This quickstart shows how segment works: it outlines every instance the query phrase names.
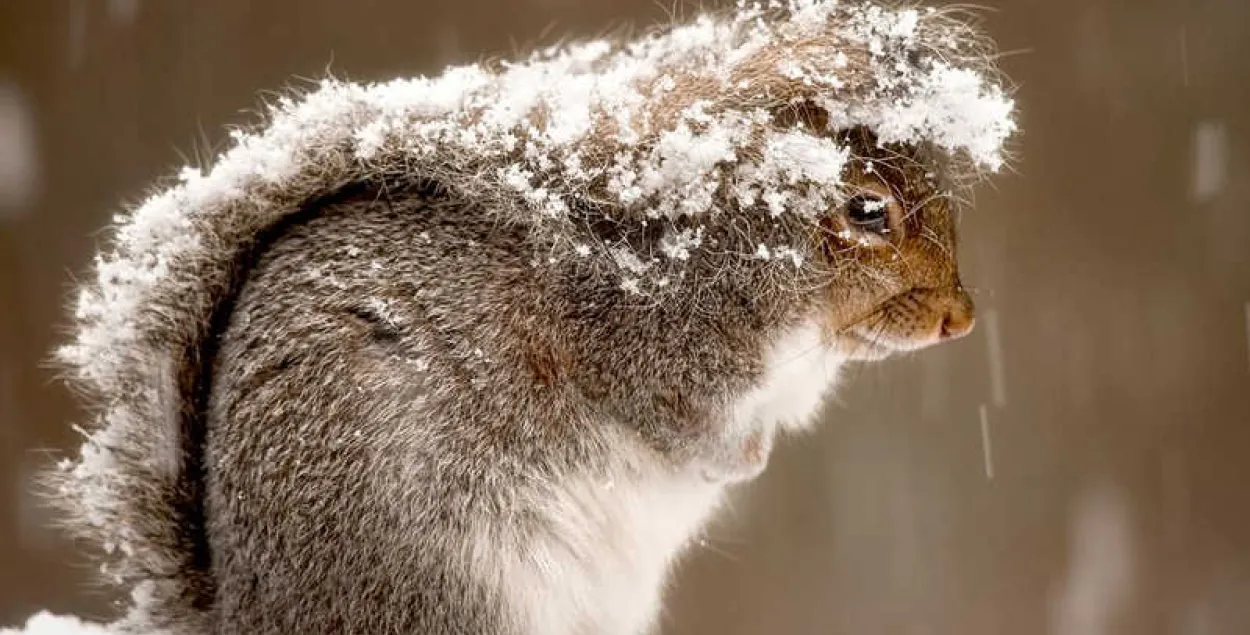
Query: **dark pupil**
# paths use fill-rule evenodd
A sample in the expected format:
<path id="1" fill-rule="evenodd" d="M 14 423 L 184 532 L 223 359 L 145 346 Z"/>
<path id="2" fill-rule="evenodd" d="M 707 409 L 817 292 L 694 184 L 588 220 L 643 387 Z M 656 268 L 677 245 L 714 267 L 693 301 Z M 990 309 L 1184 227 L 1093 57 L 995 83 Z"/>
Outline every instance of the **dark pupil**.
<path id="1" fill-rule="evenodd" d="M 886 230 L 887 220 L 887 211 L 883 201 L 878 197 L 866 195 L 858 195 L 851 198 L 847 204 L 847 212 L 848 218 L 852 224 L 861 229 L 880 232 Z"/>

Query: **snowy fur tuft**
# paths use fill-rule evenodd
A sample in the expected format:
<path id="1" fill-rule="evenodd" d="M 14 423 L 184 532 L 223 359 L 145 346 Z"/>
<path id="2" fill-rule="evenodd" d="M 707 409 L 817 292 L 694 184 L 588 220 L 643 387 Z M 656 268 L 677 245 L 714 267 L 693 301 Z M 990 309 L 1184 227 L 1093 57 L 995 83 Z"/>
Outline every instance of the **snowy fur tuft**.
<path id="1" fill-rule="evenodd" d="M 113 555 L 106 570 L 128 587 L 146 581 L 151 601 L 195 604 L 195 571 L 205 575 L 198 487 L 187 471 L 199 469 L 196 405 L 213 322 L 241 275 L 242 257 L 260 235 L 316 200 L 357 182 L 403 179 L 435 183 L 449 195 L 496 210 L 502 220 L 534 227 L 553 248 L 542 259 L 579 258 L 608 265 L 621 276 L 622 287 L 645 294 L 667 286 L 699 250 L 723 248 L 705 241 L 702 226 L 736 217 L 747 229 L 784 222 L 813 223 L 844 199 L 840 177 L 853 150 L 835 133 L 858 128 L 872 130 L 879 142 L 921 145 L 941 154 L 949 178 L 1000 168 L 1003 144 L 1014 131 L 1013 103 L 992 65 L 991 47 L 957 13 L 846 2 L 793 0 L 788 3 L 740 3 L 735 9 L 627 42 L 599 41 L 539 52 L 520 62 L 453 67 L 440 76 L 361 85 L 328 79 L 306 96 L 278 100 L 264 128 L 234 134 L 234 145 L 207 170 L 184 168 L 175 184 L 117 219 L 111 250 L 99 256 L 74 308 L 74 340 L 57 352 L 75 387 L 90 400 L 92 418 L 81 454 L 55 477 L 60 502 L 72 515 L 71 529 Z M 762 229 L 740 256 L 796 268 L 814 260 L 806 243 L 778 244 Z M 620 225 L 620 242 L 589 240 L 580 229 L 589 209 Z M 666 230 L 655 252 L 638 252 L 628 237 L 658 227 Z"/>
<path id="2" fill-rule="evenodd" d="M 57 616 L 47 612 L 41 612 L 35 615 L 31 616 L 23 628 L 0 628 L 0 635 L 112 635 L 112 631 L 108 630 L 104 626 L 87 622 L 75 617 L 63 616 Z"/>

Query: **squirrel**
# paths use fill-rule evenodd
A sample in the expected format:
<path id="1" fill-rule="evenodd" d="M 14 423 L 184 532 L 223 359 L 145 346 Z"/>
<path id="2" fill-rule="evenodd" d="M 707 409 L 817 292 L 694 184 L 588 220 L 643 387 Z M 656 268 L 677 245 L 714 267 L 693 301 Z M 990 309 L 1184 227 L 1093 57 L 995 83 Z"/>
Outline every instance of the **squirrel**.
<path id="1" fill-rule="evenodd" d="M 852 2 L 746 3 L 622 42 L 598 41 L 544 50 L 515 63 L 487 62 L 448 69 L 441 76 L 362 85 L 329 78 L 304 95 L 280 98 L 257 129 L 234 131 L 234 145 L 208 169 L 191 168 L 116 221 L 110 243 L 79 290 L 71 340 L 56 354 L 91 417 L 82 450 L 47 476 L 67 529 L 99 550 L 104 572 L 133 593 L 118 632 L 200 634 L 378 633 L 444 635 L 642 634 L 656 628 L 667 574 L 733 485 L 759 475 L 778 436 L 810 426 L 844 363 L 879 359 L 961 337 L 973 328 L 973 308 L 955 261 L 957 190 L 998 169 L 1015 126 L 1010 91 L 993 65 L 992 45 L 966 14 Z"/>

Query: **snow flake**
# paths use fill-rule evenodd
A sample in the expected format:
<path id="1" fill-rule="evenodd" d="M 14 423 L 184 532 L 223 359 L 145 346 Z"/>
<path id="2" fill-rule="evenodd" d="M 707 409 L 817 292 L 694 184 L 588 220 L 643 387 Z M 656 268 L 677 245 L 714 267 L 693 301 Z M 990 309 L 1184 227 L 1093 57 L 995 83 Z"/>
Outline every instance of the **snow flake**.
<path id="1" fill-rule="evenodd" d="M 687 260 L 690 256 L 690 250 L 700 246 L 703 239 L 703 227 L 695 229 L 686 228 L 678 232 L 669 232 L 663 238 L 660 246 L 661 250 L 668 258 L 678 260 Z"/>
<path id="2" fill-rule="evenodd" d="M 642 261 L 632 250 L 624 247 L 612 248 L 611 253 L 617 265 L 624 270 L 636 275 L 640 275 L 646 273 L 651 267 L 651 265 Z"/>

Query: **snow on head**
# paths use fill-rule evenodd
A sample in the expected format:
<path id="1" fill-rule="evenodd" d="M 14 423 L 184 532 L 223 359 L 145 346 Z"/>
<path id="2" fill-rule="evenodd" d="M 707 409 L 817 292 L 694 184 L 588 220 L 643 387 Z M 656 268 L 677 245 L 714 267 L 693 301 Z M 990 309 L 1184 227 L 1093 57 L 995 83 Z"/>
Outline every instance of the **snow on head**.
<path id="1" fill-rule="evenodd" d="M 941 63 L 934 63 L 932 71 L 919 80 L 916 98 L 881 110 L 878 116 L 865 116 L 866 121 L 884 143 L 925 140 L 950 150 L 963 150 L 976 161 L 993 170 L 1000 168 L 1003 162 L 1001 154 L 1003 141 L 1015 130 L 1012 118 L 1013 104 L 998 87 L 986 86 L 984 77 L 969 69 L 954 68 Z"/>
<path id="2" fill-rule="evenodd" d="M 426 170 L 447 173 L 462 184 L 470 176 L 474 193 L 524 199 L 529 209 L 559 219 L 570 209 L 568 198 L 587 197 L 653 218 L 699 214 L 721 208 L 716 195 L 745 167 L 770 182 L 755 183 L 760 191 L 809 183 L 818 191 L 804 199 L 819 209 L 833 199 L 846 153 L 830 139 L 834 131 L 866 125 L 883 143 L 930 144 L 994 171 L 1002 165 L 1002 144 L 1014 130 L 1013 105 L 991 72 L 974 31 L 944 13 L 886 9 L 869 4 L 793 0 L 783 8 L 743 2 L 725 17 L 704 16 L 695 22 L 624 45 L 600 41 L 565 50 L 546 50 L 525 62 L 488 70 L 475 66 L 455 69 L 413 91 L 409 82 L 371 86 L 361 95 L 364 104 L 386 103 L 356 135 L 358 158 L 382 163 L 402 154 L 440 159 Z M 827 128 L 778 130 L 777 110 L 807 102 L 827 110 Z M 815 210 L 787 197 L 787 210 L 810 214 Z M 494 173 L 472 169 L 483 164 L 501 164 Z"/>
<path id="3" fill-rule="evenodd" d="M 436 78 L 405 79 L 365 86 L 330 80 L 301 100 L 280 99 L 267 130 L 236 136 L 236 144 L 207 172 L 185 170 L 180 185 L 154 197 L 123 221 L 119 254 L 98 263 L 103 285 L 83 293 L 79 315 L 109 325 L 86 339 L 109 341 L 128 330 L 127 319 L 148 288 L 163 276 L 169 258 L 194 247 L 198 237 L 190 219 L 246 199 L 259 187 L 332 186 L 336 168 L 393 172 L 397 169 L 442 182 L 462 194 L 513 212 L 529 212 L 537 222 L 566 220 L 578 199 L 612 206 L 618 219 L 676 218 L 723 210 L 730 200 L 745 213 L 820 215 L 841 199 L 840 175 L 848 156 L 832 133 L 862 125 L 876 132 L 881 143 L 929 144 L 993 171 L 1002 164 L 1002 144 L 1014 130 L 1013 104 L 998 84 L 974 31 L 943 12 L 887 9 L 872 4 L 792 0 L 784 5 L 740 2 L 736 10 L 625 43 L 603 41 L 541 51 L 522 62 L 455 67 Z M 776 112 L 804 102 L 822 108 L 827 116 L 824 129 L 779 124 Z M 569 253 L 585 251 L 586 243 L 568 240 Z"/>

